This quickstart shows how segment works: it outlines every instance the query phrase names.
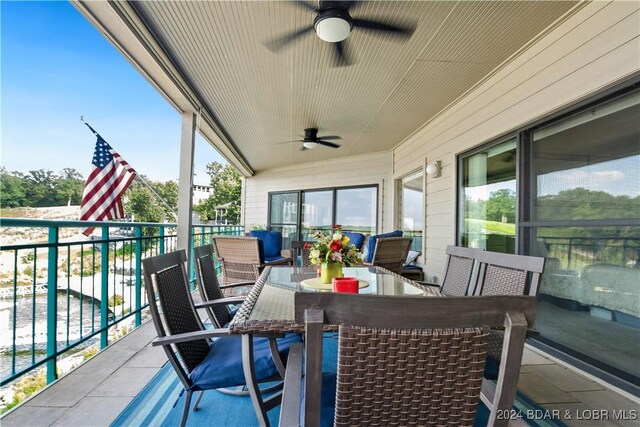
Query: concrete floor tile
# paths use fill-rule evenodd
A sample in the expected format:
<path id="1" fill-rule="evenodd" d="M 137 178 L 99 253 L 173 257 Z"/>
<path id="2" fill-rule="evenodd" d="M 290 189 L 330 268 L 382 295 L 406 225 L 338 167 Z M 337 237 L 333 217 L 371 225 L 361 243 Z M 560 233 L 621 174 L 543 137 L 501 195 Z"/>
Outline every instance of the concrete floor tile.
<path id="1" fill-rule="evenodd" d="M 534 373 L 545 379 L 547 381 L 565 392 L 578 391 L 587 391 L 604 390 L 603 386 L 593 381 L 579 375 L 568 369 L 558 365 L 532 365 L 528 367 L 530 373 Z"/>
<path id="2" fill-rule="evenodd" d="M 579 400 L 558 388 L 535 373 L 520 374 L 518 385 L 518 389 L 530 399 L 538 404 L 547 403 L 564 403 L 579 402 Z"/>
<path id="3" fill-rule="evenodd" d="M 146 386 L 159 370 L 158 368 L 120 368 L 104 382 L 103 382 L 88 395 L 94 397 L 100 396 L 104 397 L 111 396 L 134 397 Z"/>
<path id="4" fill-rule="evenodd" d="M 167 357 L 162 347 L 155 347 L 148 345 L 122 366 L 129 368 L 138 367 L 155 367 L 160 368 L 165 365 L 168 361 Z"/>
<path id="5" fill-rule="evenodd" d="M 22 427 L 26 426 L 39 427 L 49 426 L 56 422 L 57 420 L 67 412 L 68 408 L 58 407 L 29 407 L 28 410 L 21 409 L 15 410 L 3 416 L 1 423 L 2 427 L 11 426 L 18 426 Z"/>
<path id="6" fill-rule="evenodd" d="M 631 400 L 626 397 L 605 389 L 606 390 L 594 391 L 575 392 L 569 393 L 575 398 L 584 403 L 592 409 L 608 411 L 610 420 L 622 426 L 637 427 L 640 423 L 640 399 Z M 627 421 L 619 418 L 623 415 L 629 415 Z"/>
<path id="7" fill-rule="evenodd" d="M 522 361 L 522 365 L 548 365 L 555 363 L 551 360 L 526 347 L 524 352 Z"/>
<path id="8" fill-rule="evenodd" d="M 127 397 L 88 397 L 69 410 L 52 425 L 57 426 L 69 426 L 90 427 L 109 426 L 126 407 L 132 399 Z"/>
<path id="9" fill-rule="evenodd" d="M 75 405 L 108 377 L 107 375 L 90 375 L 72 374 L 64 377 L 43 390 L 25 403 L 24 406 L 29 407 L 72 407 Z"/>

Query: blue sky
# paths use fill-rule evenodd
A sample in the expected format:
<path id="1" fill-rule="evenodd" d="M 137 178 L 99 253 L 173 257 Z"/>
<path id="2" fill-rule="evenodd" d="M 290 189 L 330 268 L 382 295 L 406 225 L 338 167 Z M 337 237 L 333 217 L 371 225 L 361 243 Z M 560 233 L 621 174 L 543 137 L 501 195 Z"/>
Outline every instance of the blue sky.
<path id="1" fill-rule="evenodd" d="M 58 172 L 66 167 L 73 167 L 87 177 L 96 139 L 80 120 L 81 114 L 117 152 L 138 171 L 153 180 L 177 180 L 180 132 L 180 115 L 162 97 L 73 6 L 66 2 L 9 2 L 2 0 L 0 4 L 1 22 L 1 100 L 0 163 L 10 171 L 48 169 Z M 225 162 L 223 158 L 198 135 L 196 145 L 195 184 L 209 184 L 204 165 L 214 160 Z"/>

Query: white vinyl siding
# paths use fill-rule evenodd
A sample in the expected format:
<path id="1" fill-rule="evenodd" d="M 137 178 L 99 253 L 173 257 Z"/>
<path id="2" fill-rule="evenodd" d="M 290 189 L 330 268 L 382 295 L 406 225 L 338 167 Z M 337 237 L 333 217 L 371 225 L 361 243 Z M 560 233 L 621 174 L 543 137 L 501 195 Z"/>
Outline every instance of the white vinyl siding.
<path id="1" fill-rule="evenodd" d="M 481 85 L 439 115 L 393 150 L 393 177 L 398 178 L 421 166 L 425 158 L 429 161 L 441 160 L 442 164 L 442 178 L 427 178 L 426 193 L 426 274 L 441 276 L 444 268 L 446 244 L 455 244 L 456 172 L 456 155 L 473 147 L 481 145 L 575 103 L 631 76 L 640 71 L 640 25 L 639 2 L 633 1 L 591 3 L 502 68 Z"/>
<path id="2" fill-rule="evenodd" d="M 392 227 L 393 221 L 385 216 L 392 211 L 391 201 L 392 181 L 391 164 L 391 152 L 354 156 L 275 169 L 259 173 L 245 180 L 243 207 L 244 226 L 248 227 L 254 224 L 267 225 L 268 192 L 304 190 L 361 185 L 378 185 L 378 230 L 390 231 L 386 227 Z"/>

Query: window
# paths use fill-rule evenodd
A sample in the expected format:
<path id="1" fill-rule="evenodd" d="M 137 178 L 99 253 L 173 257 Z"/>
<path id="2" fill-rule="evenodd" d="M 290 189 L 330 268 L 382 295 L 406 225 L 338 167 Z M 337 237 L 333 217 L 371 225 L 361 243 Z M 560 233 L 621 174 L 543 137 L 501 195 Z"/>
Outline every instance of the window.
<path id="1" fill-rule="evenodd" d="M 461 213 L 459 227 L 460 232 L 459 243 L 466 247 L 480 248 L 496 252 L 507 253 L 515 253 L 516 219 L 516 138 L 512 138 L 462 158 L 460 167 L 461 175 L 460 203 Z"/>
<path id="2" fill-rule="evenodd" d="M 424 205 L 425 207 L 423 187 L 424 175 L 422 170 L 404 177 L 400 181 L 401 190 L 400 195 L 401 198 L 399 218 L 401 223 L 397 226 L 403 231 L 404 236 L 413 238 L 411 250 L 419 252 L 423 251 L 422 239 L 424 224 Z"/>
<path id="3" fill-rule="evenodd" d="M 598 364 L 603 364 L 636 381 L 640 376 L 637 359 L 640 345 L 640 284 L 640 92 L 612 100 L 532 132 L 530 156 L 530 199 L 527 204 L 527 215 L 530 220 L 523 223 L 523 234 L 528 236 L 530 254 L 546 256 L 546 266 L 540 290 L 537 327 L 545 339 L 563 346 Z"/>
<path id="4" fill-rule="evenodd" d="M 535 328 L 541 333 L 535 339 L 598 368 L 592 373 L 604 372 L 624 380 L 617 385 L 640 384 L 640 365 L 636 362 L 640 344 L 640 90 L 614 96 L 541 125 L 521 130 L 517 136 L 459 156 L 458 244 L 500 252 L 521 253 L 547 257 L 541 283 Z"/>
<path id="5" fill-rule="evenodd" d="M 375 234 L 377 228 L 376 224 L 377 212 L 377 187 L 360 187 L 358 188 L 336 189 L 336 219 L 335 223 L 343 225 L 343 231 L 348 231 L 357 232 L 365 234 Z"/>
<path id="6" fill-rule="evenodd" d="M 366 234 L 375 234 L 377 229 L 377 208 L 378 186 L 367 186 L 335 188 L 316 190 L 304 190 L 269 194 L 269 219 L 268 228 L 272 230 L 281 231 L 283 235 L 283 247 L 290 247 L 290 242 L 298 240 L 310 240 L 313 233 L 318 230 L 328 230 L 335 224 L 341 224 L 344 231 L 351 231 Z"/>

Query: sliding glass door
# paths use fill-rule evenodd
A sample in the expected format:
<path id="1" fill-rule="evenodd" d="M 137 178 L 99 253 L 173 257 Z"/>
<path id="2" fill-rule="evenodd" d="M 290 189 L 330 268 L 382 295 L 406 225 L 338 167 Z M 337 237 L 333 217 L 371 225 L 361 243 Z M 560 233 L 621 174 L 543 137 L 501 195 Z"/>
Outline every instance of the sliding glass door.
<path id="1" fill-rule="evenodd" d="M 269 194 L 269 214 L 268 229 L 281 231 L 283 235 L 283 247 L 290 247 L 290 242 L 298 240 L 310 240 L 315 231 L 330 230 L 334 224 L 341 224 L 344 231 L 359 232 L 365 234 L 375 234 L 377 230 L 378 185 L 320 189 L 272 193 Z"/>

